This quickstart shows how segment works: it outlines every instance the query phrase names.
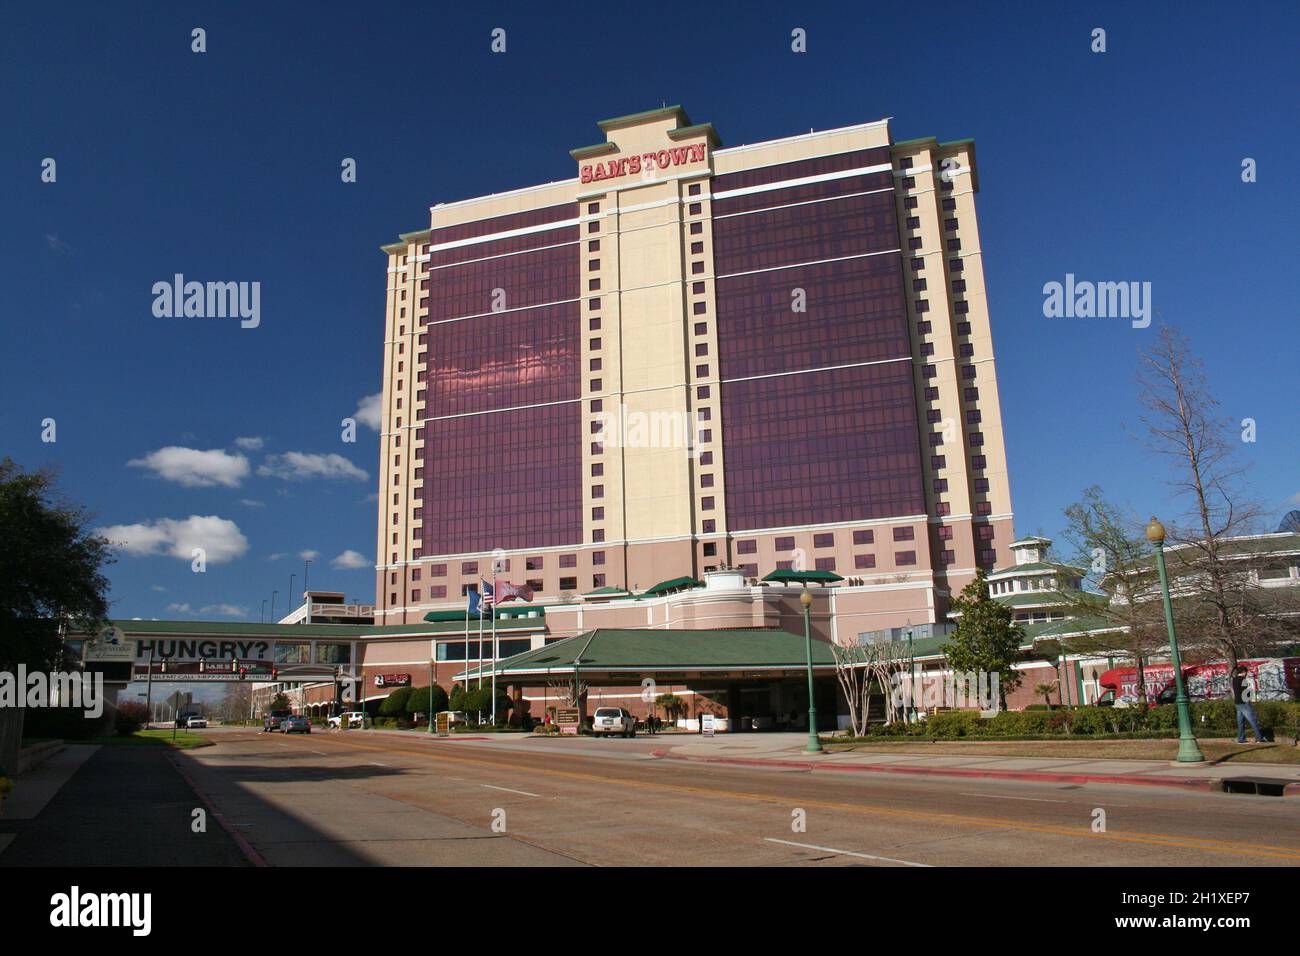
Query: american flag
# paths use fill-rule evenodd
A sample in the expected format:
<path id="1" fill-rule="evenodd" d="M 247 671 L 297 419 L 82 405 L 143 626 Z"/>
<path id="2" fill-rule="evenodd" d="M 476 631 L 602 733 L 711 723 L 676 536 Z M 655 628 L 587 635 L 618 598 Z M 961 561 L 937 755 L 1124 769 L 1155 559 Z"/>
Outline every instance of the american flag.
<path id="1" fill-rule="evenodd" d="M 494 600 L 494 591 L 492 585 L 484 579 L 481 579 L 481 604 L 485 611 L 491 608 Z"/>
<path id="2" fill-rule="evenodd" d="M 516 586 L 507 581 L 499 581 L 497 599 L 502 603 L 512 599 L 520 599 L 526 602 L 532 601 L 534 594 L 533 590 L 526 585 Z"/>

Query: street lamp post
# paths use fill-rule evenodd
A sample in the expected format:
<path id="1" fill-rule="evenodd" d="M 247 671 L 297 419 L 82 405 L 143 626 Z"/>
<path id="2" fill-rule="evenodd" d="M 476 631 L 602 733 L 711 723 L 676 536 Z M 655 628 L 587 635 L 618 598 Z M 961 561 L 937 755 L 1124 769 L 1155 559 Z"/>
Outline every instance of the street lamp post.
<path id="1" fill-rule="evenodd" d="M 908 645 L 909 667 L 909 685 L 910 713 L 909 722 L 915 723 L 917 711 L 915 698 L 917 694 L 913 637 L 913 632 L 910 625 L 906 632 Z"/>
<path id="2" fill-rule="evenodd" d="M 805 751 L 809 753 L 822 753 L 823 749 L 818 734 L 815 703 L 810 620 L 810 609 L 812 597 L 805 584 L 799 600 L 803 607 L 803 612 L 806 648 L 807 673 L 809 738 Z"/>
<path id="3" fill-rule="evenodd" d="M 1177 763 L 1196 763 L 1205 762 L 1205 758 L 1193 734 L 1186 687 L 1181 667 L 1181 658 L 1176 636 L 1164 554 L 1165 528 L 1154 515 L 1146 528 L 1146 535 L 1155 547 L 1166 623 L 1176 684 L 1176 704 L 1179 727 L 1179 745 Z"/>

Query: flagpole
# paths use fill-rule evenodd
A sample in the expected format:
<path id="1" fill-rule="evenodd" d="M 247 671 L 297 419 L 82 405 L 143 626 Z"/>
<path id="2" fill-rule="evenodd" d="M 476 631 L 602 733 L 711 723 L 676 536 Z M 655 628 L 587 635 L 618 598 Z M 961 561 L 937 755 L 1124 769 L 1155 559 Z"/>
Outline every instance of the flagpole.
<path id="1" fill-rule="evenodd" d="M 492 659 L 493 667 L 491 679 L 492 707 L 492 721 L 495 728 L 497 719 L 496 669 L 499 656 L 497 639 L 495 606 L 498 592 L 497 575 L 497 560 L 493 559 L 493 600 L 491 633 L 492 639 Z"/>

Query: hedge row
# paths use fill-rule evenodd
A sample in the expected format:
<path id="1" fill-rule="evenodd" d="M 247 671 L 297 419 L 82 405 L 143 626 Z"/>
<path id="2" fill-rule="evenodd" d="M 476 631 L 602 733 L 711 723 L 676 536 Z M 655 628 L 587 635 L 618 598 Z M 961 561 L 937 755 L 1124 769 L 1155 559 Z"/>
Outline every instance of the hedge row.
<path id="1" fill-rule="evenodd" d="M 902 722 L 870 725 L 870 736 L 917 737 L 948 739 L 967 737 L 1078 736 L 1151 734 L 1161 736 L 1177 730 L 1177 707 L 1171 704 L 1159 706 L 1144 712 L 1136 708 L 1093 707 L 1089 706 L 1051 710 L 1002 711 L 987 719 L 972 711 L 945 711 L 934 714 L 925 721 L 913 724 Z M 1194 732 L 1203 736 L 1236 735 L 1235 709 L 1230 701 L 1216 700 L 1193 703 L 1191 707 Z M 1274 734 L 1295 735 L 1300 725 L 1300 704 L 1268 701 L 1255 703 L 1256 714 L 1263 729 Z"/>

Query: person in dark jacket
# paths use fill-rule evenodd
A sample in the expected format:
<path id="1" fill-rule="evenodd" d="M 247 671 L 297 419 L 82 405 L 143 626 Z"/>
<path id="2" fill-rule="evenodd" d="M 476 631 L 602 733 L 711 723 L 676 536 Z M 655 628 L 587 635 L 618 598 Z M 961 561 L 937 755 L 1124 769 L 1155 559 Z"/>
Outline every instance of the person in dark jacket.
<path id="1" fill-rule="evenodd" d="M 1248 720 L 1253 731 L 1256 743 L 1262 743 L 1264 736 L 1260 729 L 1253 706 L 1253 692 L 1246 683 L 1247 667 L 1239 664 L 1232 673 L 1231 685 L 1236 714 L 1237 743 L 1245 743 L 1245 725 Z"/>

